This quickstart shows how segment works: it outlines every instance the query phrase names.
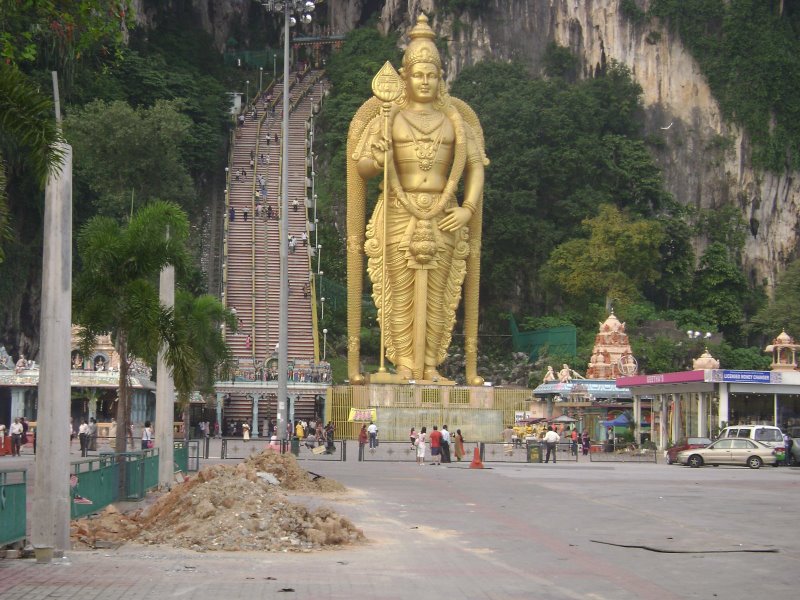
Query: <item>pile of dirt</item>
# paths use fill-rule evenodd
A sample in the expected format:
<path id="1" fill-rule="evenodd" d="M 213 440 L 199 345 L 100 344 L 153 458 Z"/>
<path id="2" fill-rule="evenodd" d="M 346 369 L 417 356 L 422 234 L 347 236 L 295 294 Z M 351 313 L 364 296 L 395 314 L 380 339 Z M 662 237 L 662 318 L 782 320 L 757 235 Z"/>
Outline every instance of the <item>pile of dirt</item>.
<path id="1" fill-rule="evenodd" d="M 268 450 L 235 466 L 215 465 L 203 468 L 199 473 L 162 496 L 149 508 L 124 515 L 111 506 L 96 516 L 75 521 L 72 528 L 72 540 L 75 547 L 102 547 L 129 540 L 151 544 L 164 544 L 201 551 L 216 550 L 306 551 L 357 542 L 364 539 L 363 533 L 347 519 L 326 508 L 312 510 L 287 500 L 286 490 L 315 494 L 345 491 L 339 482 L 312 476 L 298 465 L 293 456 L 281 455 Z"/>

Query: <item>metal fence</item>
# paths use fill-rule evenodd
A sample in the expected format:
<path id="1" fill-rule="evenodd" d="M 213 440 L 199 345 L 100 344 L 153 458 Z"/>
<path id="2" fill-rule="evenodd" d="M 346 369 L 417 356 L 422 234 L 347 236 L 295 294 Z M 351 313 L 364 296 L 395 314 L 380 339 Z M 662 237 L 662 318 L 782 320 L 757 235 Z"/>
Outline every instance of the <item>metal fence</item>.
<path id="1" fill-rule="evenodd" d="M 116 501 L 119 496 L 119 466 L 112 452 L 101 457 L 84 459 L 70 463 L 70 514 L 72 519 L 79 518 L 95 512 Z"/>
<path id="2" fill-rule="evenodd" d="M 13 543 L 25 538 L 26 532 L 26 496 L 27 472 L 21 469 L 17 470 L 0 470 L 0 546 Z"/>
<path id="3" fill-rule="evenodd" d="M 324 446 L 295 439 L 283 441 L 257 440 L 244 440 L 240 438 L 221 438 L 221 458 L 242 460 L 268 449 L 281 453 L 291 453 L 299 460 L 346 461 L 346 444 L 344 440 L 335 440 Z"/>
<path id="4" fill-rule="evenodd" d="M 198 472 L 201 457 L 208 458 L 208 439 L 194 439 L 186 441 L 180 440 L 174 442 L 174 462 L 176 471 L 191 472 Z"/>
<path id="5" fill-rule="evenodd" d="M 392 442 L 380 441 L 377 447 L 371 448 L 366 445 L 363 446 L 359 445 L 358 452 L 358 461 L 372 461 L 415 462 L 417 448 L 411 445 L 410 441 L 406 442 Z"/>
<path id="6" fill-rule="evenodd" d="M 657 456 L 658 452 L 654 449 L 641 448 L 637 448 L 633 446 L 614 449 L 605 445 L 592 445 L 589 457 L 591 462 L 626 462 L 649 463 L 657 463 Z"/>

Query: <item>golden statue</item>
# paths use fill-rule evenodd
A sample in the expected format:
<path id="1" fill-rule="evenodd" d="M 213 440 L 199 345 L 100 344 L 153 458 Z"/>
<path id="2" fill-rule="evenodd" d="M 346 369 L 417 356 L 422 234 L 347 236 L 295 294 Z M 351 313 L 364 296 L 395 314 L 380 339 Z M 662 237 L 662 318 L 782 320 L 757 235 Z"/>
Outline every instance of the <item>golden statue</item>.
<path id="1" fill-rule="evenodd" d="M 480 247 L 485 156 L 483 133 L 475 113 L 462 101 L 447 95 L 442 77 L 442 64 L 427 17 L 421 14 L 412 30 L 399 75 L 388 62 L 373 79 L 373 97 L 363 104 L 351 121 L 347 149 L 348 204 L 347 211 L 348 299 L 348 373 L 351 384 L 364 383 L 360 367 L 361 298 L 363 283 L 363 252 L 368 256 L 367 271 L 371 280 L 381 328 L 381 367 L 372 382 L 400 382 L 410 380 L 453 384 L 438 373 L 450 342 L 463 284 L 466 375 L 468 385 L 481 385 L 483 381 L 477 374 L 477 335 Z M 382 192 L 365 230 L 366 180 L 383 175 Z M 395 365 L 396 375 L 389 374 L 383 365 L 384 356 Z M 464 196 L 460 204 L 455 196 L 462 177 Z"/>

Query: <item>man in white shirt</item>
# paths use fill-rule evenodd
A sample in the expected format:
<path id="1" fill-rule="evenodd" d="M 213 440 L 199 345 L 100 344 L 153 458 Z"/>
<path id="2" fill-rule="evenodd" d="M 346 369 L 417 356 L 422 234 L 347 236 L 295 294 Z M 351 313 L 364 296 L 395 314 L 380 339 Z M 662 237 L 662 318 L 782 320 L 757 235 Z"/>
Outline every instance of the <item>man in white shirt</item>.
<path id="1" fill-rule="evenodd" d="M 377 440 L 377 435 L 378 429 L 372 420 L 367 428 L 369 439 L 369 447 L 370 449 L 374 448 L 378 445 Z"/>
<path id="2" fill-rule="evenodd" d="M 9 432 L 11 436 L 12 442 L 12 456 L 20 456 L 21 442 L 23 431 L 23 427 L 21 423 L 19 418 L 15 418 L 14 423 L 10 427 Z"/>
<path id="3" fill-rule="evenodd" d="M 560 437 L 553 427 L 552 429 L 548 430 L 544 437 L 544 441 L 546 448 L 546 456 L 545 463 L 549 462 L 550 457 L 552 451 L 553 462 L 555 465 L 556 461 L 556 448 L 559 441 Z"/>
<path id="4" fill-rule="evenodd" d="M 448 430 L 447 425 L 443 425 L 441 432 L 442 436 L 441 443 L 441 463 L 451 463 L 450 454 L 450 433 Z"/>

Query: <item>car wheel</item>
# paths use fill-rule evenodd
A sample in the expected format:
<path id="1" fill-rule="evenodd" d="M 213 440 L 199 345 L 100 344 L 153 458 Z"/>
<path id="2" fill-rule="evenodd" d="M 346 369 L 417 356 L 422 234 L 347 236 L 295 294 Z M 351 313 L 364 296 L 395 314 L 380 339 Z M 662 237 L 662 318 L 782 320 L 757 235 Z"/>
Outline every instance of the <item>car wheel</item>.
<path id="1" fill-rule="evenodd" d="M 751 456 L 747 462 L 747 466 L 753 469 L 757 469 L 761 467 L 763 463 L 762 459 L 757 456 Z"/>
<path id="2" fill-rule="evenodd" d="M 666 464 L 669 465 L 673 464 L 673 461 L 669 455 L 667 455 L 666 460 Z"/>
<path id="3" fill-rule="evenodd" d="M 695 454 L 690 456 L 687 463 L 690 467 L 697 468 L 703 466 L 703 458 L 699 455 Z"/>

